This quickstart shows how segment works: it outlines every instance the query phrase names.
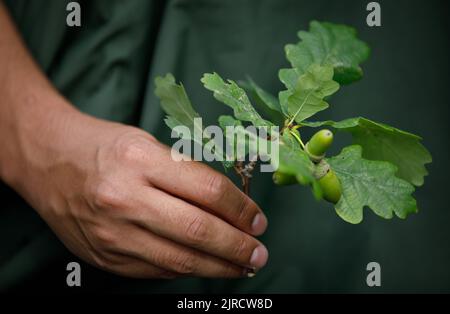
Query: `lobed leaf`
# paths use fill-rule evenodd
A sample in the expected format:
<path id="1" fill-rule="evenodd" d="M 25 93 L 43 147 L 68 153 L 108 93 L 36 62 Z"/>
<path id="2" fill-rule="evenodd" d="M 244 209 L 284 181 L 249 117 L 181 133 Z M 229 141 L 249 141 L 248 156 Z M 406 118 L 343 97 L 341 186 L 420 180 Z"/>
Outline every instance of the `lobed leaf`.
<path id="1" fill-rule="evenodd" d="M 324 99 L 324 98 L 333 94 L 339 89 L 339 84 L 333 80 L 333 68 L 330 66 L 321 66 L 317 64 L 312 64 L 303 75 L 301 75 L 292 91 L 286 94 L 287 99 L 282 101 L 283 112 L 286 112 L 288 117 L 293 119 L 298 123 L 329 107 L 328 103 Z"/>
<path id="2" fill-rule="evenodd" d="M 230 80 L 226 82 L 216 73 L 211 74 L 207 73 L 202 77 L 201 81 L 207 89 L 213 91 L 215 98 L 232 108 L 234 112 L 234 115 L 238 120 L 250 122 L 256 126 L 265 126 L 269 127 L 274 125 L 272 123 L 262 118 L 252 105 L 244 90 L 237 85 L 234 81 Z"/>
<path id="3" fill-rule="evenodd" d="M 176 84 L 174 76 L 169 73 L 162 77 L 155 77 L 155 94 L 160 100 L 162 108 L 170 118 L 166 123 L 173 129 L 174 124 L 187 126 L 191 130 L 192 134 L 197 127 L 194 123 L 194 118 L 200 118 L 199 114 L 194 110 L 190 101 L 182 84 Z"/>
<path id="4" fill-rule="evenodd" d="M 334 80 L 341 84 L 348 84 L 361 79 L 363 72 L 359 65 L 369 57 L 370 50 L 367 44 L 357 38 L 357 34 L 355 29 L 349 26 L 336 24 L 325 22 L 311 21 L 309 32 L 303 31 L 298 32 L 298 36 L 301 41 L 296 44 L 289 44 L 285 47 L 286 57 L 297 71 L 298 76 L 306 72 L 310 65 L 314 63 L 333 66 L 334 71 Z"/>
<path id="5" fill-rule="evenodd" d="M 331 167 L 335 172 L 342 186 L 342 195 L 340 200 L 335 206 L 336 211 L 341 218 L 350 223 L 356 224 L 361 222 L 363 218 L 363 209 L 366 205 L 376 214 L 386 219 L 392 218 L 394 214 L 400 218 L 405 219 L 408 214 L 417 212 L 416 200 L 410 195 L 414 192 L 414 186 L 407 182 L 395 176 L 397 168 L 389 162 L 379 161 L 370 161 L 362 158 L 362 148 L 358 145 L 353 145 L 343 149 L 340 155 L 334 157 L 327 160 Z"/>
<path id="6" fill-rule="evenodd" d="M 247 93 L 251 95 L 252 99 L 259 110 L 265 114 L 274 122 L 281 125 L 283 123 L 284 119 L 279 101 L 275 96 L 268 92 L 263 89 L 258 85 L 250 78 L 248 78 L 247 81 L 240 81 L 239 85 L 244 88 Z"/>
<path id="7" fill-rule="evenodd" d="M 184 88 L 181 84 L 176 84 L 174 76 L 169 73 L 162 77 L 155 77 L 155 84 L 156 85 L 155 92 L 156 96 L 160 99 L 161 105 L 167 116 L 165 119 L 165 123 L 173 130 L 176 126 L 185 126 L 189 128 L 191 134 L 179 134 L 182 138 L 191 140 L 203 146 L 207 142 L 211 140 L 211 139 L 204 131 L 200 123 L 194 118 L 200 118 L 200 116 L 193 108 Z M 227 160 L 225 153 L 219 146 L 214 152 L 218 159 L 223 160 L 222 163 L 225 169 L 232 167 L 232 166 Z M 200 134 L 199 138 L 194 136 L 195 133 Z"/>

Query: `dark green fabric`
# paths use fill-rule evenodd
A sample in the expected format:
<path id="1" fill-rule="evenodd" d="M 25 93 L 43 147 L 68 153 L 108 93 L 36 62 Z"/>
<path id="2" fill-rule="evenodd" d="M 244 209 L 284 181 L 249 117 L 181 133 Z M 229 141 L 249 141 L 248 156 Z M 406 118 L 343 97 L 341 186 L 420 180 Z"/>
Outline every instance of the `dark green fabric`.
<path id="1" fill-rule="evenodd" d="M 82 110 L 98 117 L 138 125 L 170 144 L 169 132 L 162 121 L 162 112 L 153 93 L 153 77 L 171 71 L 185 86 L 194 104 L 209 125 L 221 113 L 229 112 L 224 106 L 218 104 L 199 82 L 202 73 L 215 71 L 226 77 L 240 80 L 247 74 L 273 93 L 281 89 L 276 70 L 286 65 L 283 49 L 284 44 L 296 41 L 296 31 L 307 28 L 309 20 L 317 19 L 354 25 L 372 48 L 372 58 L 364 65 L 365 77 L 360 83 L 344 88 L 331 100 L 332 108 L 319 116 L 336 120 L 359 115 L 385 122 L 422 135 L 434 158 L 426 185 L 415 192 L 421 212 L 405 220 L 385 221 L 366 210 L 363 224 L 353 226 L 340 220 L 330 205 L 316 202 L 307 189 L 298 187 L 273 188 L 269 174 L 256 174 L 251 194 L 268 214 L 270 227 L 262 239 L 271 253 L 268 265 L 253 279 L 229 280 L 180 279 L 172 281 L 123 279 L 100 271 L 83 263 L 82 290 L 141 292 L 363 292 L 450 291 L 449 209 L 446 202 L 448 167 L 448 104 L 446 92 L 449 83 L 448 4 L 444 1 L 380 1 L 382 9 L 382 28 L 370 28 L 365 25 L 365 3 L 360 1 L 249 0 L 93 1 L 79 1 L 82 8 L 82 28 L 69 28 L 65 26 L 67 0 L 11 0 L 6 2 L 29 48 L 38 62 L 60 91 Z M 65 288 L 65 265 L 77 258 L 68 253 L 37 215 L 9 188 L 0 184 L 0 192 L 3 202 L 0 208 L 0 288 L 80 291 Z M 382 288 L 367 288 L 365 266 L 372 261 L 380 262 L 382 269 Z M 345 137 L 335 147 L 349 140 Z"/>

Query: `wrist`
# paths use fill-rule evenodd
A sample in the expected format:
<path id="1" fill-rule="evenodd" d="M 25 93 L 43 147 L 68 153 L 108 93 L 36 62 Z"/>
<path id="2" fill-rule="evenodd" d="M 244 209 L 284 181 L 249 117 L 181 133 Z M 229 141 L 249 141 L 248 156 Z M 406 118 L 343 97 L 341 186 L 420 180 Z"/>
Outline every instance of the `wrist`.
<path id="1" fill-rule="evenodd" d="M 37 97 L 25 93 L 19 96 L 10 103 L 8 114 L 2 119 L 1 133 L 3 137 L 0 141 L 2 148 L 0 155 L 0 176 L 2 180 L 29 201 L 31 189 L 37 189 L 42 183 L 37 180 L 44 178 L 48 169 L 48 164 L 58 156 L 59 147 L 64 140 L 66 131 L 70 128 L 69 122 L 77 120 L 82 114 L 73 107 L 62 97 L 55 93 L 47 95 L 43 92 Z"/>

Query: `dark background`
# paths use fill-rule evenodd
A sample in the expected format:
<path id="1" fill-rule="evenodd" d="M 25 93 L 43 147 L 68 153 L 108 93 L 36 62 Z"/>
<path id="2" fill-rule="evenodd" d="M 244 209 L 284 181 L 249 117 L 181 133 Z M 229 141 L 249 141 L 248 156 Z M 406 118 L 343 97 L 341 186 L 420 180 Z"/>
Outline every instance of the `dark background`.
<path id="1" fill-rule="evenodd" d="M 142 89 L 136 97 L 137 105 L 124 111 L 133 113 L 122 116 L 104 109 L 102 100 L 114 100 L 115 94 L 138 87 L 125 80 L 119 89 L 102 91 L 104 96 L 89 100 L 80 86 L 68 84 L 70 76 L 63 49 L 52 57 L 58 62 L 47 62 L 36 37 L 29 36 L 27 42 L 35 56 L 59 89 L 81 109 L 94 115 L 139 125 L 167 143 L 171 142 L 168 129 L 162 124 L 162 113 L 153 94 L 153 76 L 173 72 L 178 80 L 183 82 L 194 105 L 209 125 L 222 113 L 231 113 L 225 107 L 214 101 L 211 94 L 203 89 L 199 80 L 203 73 L 215 71 L 227 78 L 243 79 L 248 73 L 258 84 L 275 93 L 283 88 L 277 77 L 278 68 L 289 66 L 284 57 L 283 45 L 297 41 L 296 31 L 307 28 L 310 20 L 327 21 L 352 25 L 358 30 L 360 38 L 372 47 L 371 59 L 363 65 L 365 74 L 362 81 L 343 88 L 330 100 L 331 108 L 316 118 L 339 120 L 360 115 L 422 136 L 433 157 L 433 163 L 427 166 L 430 174 L 415 194 L 420 211 L 404 221 L 397 218 L 387 222 L 366 209 L 364 220 L 360 225 L 348 225 L 338 217 L 329 204 L 316 202 L 308 189 L 299 187 L 275 188 L 270 183 L 270 175 L 257 175 L 251 194 L 267 213 L 270 227 L 261 240 L 269 246 L 270 258 L 267 267 L 251 280 L 209 280 L 187 279 L 172 281 L 147 281 L 125 280 L 96 270 L 83 263 L 83 290 L 141 292 L 428 292 L 450 292 L 450 213 L 448 202 L 449 151 L 448 147 L 449 125 L 448 99 L 449 87 L 449 13 L 447 1 L 380 1 L 382 12 L 382 26 L 370 28 L 366 24 L 366 1 L 250 1 L 213 1 L 188 0 L 152 3 L 150 43 L 145 46 L 147 58 L 143 65 L 147 70 L 139 85 Z M 4 206 L 0 210 L 0 280 L 9 281 L 6 286 L 21 290 L 40 288 L 44 291 L 63 289 L 65 285 L 65 264 L 75 259 L 54 238 L 37 216 L 6 187 L 2 186 L 0 191 Z M 372 261 L 380 263 L 382 271 L 382 286 L 377 288 L 366 287 L 366 264 Z M 41 40 L 52 40 L 52 31 L 48 24 L 19 19 L 22 32 L 42 32 Z M 24 14 L 23 1 L 9 2 L 16 17 Z M 83 36 L 68 32 L 74 42 L 67 41 L 61 46 L 74 48 Z M 95 9 L 106 5 L 104 1 L 92 1 L 88 15 L 95 17 Z M 344 135 L 333 148 L 336 153 L 348 139 Z M 88 70 L 83 80 L 99 81 Z M 39 5 L 43 1 L 35 1 L 32 9 L 40 13 Z M 18 263 L 16 254 L 18 250 L 26 251 Z M 45 1 L 48 7 L 58 7 L 55 1 Z M 83 27 L 94 25 L 96 20 L 92 17 Z M 93 69 L 103 61 L 97 60 L 90 65 Z M 110 5 L 120 6 L 111 0 Z"/>

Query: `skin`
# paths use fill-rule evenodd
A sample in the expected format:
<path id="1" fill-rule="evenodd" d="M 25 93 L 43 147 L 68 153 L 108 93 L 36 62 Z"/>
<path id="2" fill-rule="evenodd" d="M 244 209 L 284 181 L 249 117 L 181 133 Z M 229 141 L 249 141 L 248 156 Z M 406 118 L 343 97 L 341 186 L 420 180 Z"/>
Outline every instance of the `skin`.
<path id="1" fill-rule="evenodd" d="M 94 118 L 80 112 L 58 93 L 37 66 L 24 46 L 4 7 L 0 1 L 0 178 L 18 192 L 40 215 L 70 251 L 89 263 L 105 270 L 125 276 L 143 278 L 172 278 L 185 275 L 208 277 L 241 277 L 249 274 L 248 268 L 259 269 L 265 265 L 268 255 L 266 248 L 254 237 L 265 232 L 267 220 L 259 207 L 224 176 L 201 163 L 188 161 L 176 162 L 172 160 L 169 149 L 149 134 L 137 128 Z"/>

